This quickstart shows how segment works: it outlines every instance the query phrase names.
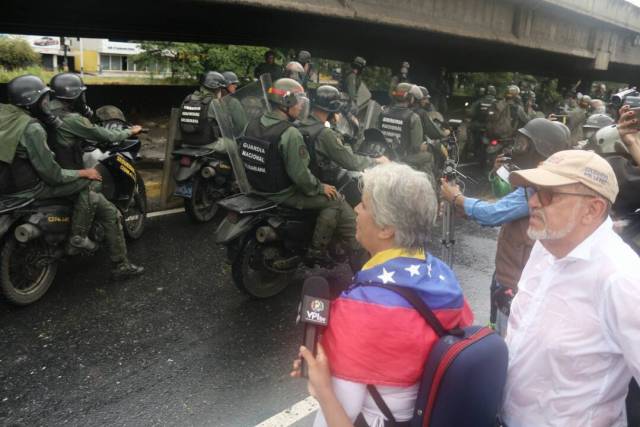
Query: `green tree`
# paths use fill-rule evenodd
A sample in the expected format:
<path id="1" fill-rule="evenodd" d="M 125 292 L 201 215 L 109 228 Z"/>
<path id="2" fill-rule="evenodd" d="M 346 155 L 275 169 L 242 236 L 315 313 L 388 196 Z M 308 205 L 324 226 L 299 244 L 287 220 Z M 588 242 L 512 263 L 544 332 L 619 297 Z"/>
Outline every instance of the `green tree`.
<path id="1" fill-rule="evenodd" d="M 6 37 L 0 37 L 0 67 L 9 70 L 13 70 L 19 68 L 24 68 L 40 64 L 40 55 L 34 51 L 26 40 Z"/>

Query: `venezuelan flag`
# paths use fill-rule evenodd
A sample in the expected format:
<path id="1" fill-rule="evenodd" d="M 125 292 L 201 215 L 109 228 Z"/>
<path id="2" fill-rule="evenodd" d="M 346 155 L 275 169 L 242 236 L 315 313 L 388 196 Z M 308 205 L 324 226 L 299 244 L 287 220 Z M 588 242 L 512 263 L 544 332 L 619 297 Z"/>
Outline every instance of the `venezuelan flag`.
<path id="1" fill-rule="evenodd" d="M 422 317 L 402 296 L 380 287 L 357 286 L 358 283 L 383 283 L 406 287 L 416 292 L 432 310 L 445 328 L 463 327 L 472 324 L 473 316 L 453 271 L 439 259 L 422 251 L 410 252 L 400 249 L 391 249 L 375 255 L 354 278 L 354 284 L 331 305 L 330 323 L 321 340 L 328 354 L 333 376 L 360 383 L 403 387 L 412 385 L 419 381 L 426 358 L 438 337 Z"/>

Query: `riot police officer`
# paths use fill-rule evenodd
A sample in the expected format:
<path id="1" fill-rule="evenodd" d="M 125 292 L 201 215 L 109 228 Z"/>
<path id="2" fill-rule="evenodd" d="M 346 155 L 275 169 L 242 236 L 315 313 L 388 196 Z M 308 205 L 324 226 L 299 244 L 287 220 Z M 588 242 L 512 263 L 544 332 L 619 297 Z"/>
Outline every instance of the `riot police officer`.
<path id="1" fill-rule="evenodd" d="M 409 76 L 410 62 L 404 61 L 401 65 L 398 75 L 392 76 L 390 83 L 389 92 L 389 96 L 392 97 L 393 92 L 399 83 L 410 83 Z"/>
<path id="2" fill-rule="evenodd" d="M 0 133 L 4 136 L 0 148 L 0 169 L 4 169 L 0 174 L 3 178 L 0 183 L 1 193 L 17 197 L 43 199 L 67 197 L 75 201 L 71 227 L 70 249 L 94 249 L 96 245 L 87 238 L 87 233 L 94 218 L 102 224 L 105 234 L 106 245 L 113 263 L 112 273 L 113 279 L 122 279 L 142 273 L 145 269 L 128 262 L 122 226 L 117 209 L 100 194 L 90 189 L 91 181 L 101 181 L 101 175 L 94 169 L 63 169 L 54 159 L 53 154 L 47 146 L 46 132 L 41 122 L 55 129 L 64 125 L 49 109 L 49 101 L 50 91 L 38 77 L 31 75 L 25 75 L 13 79 L 7 86 L 10 105 L 0 105 Z"/>
<path id="3" fill-rule="evenodd" d="M 415 85 L 408 83 L 400 83 L 393 92 L 394 104 L 383 109 L 380 118 L 379 127 L 388 143 L 393 145 L 399 153 L 400 159 L 416 169 L 430 174 L 433 169 L 433 156 L 428 151 L 428 147 L 423 144 L 424 140 L 423 125 L 419 116 L 411 109 L 423 96 L 422 91 Z"/>
<path id="4" fill-rule="evenodd" d="M 226 81 L 226 86 L 223 92 L 222 102 L 229 113 L 232 122 L 234 134 L 236 136 L 241 135 L 246 127 L 248 120 L 246 113 L 240 101 L 236 98 L 228 95 L 232 95 L 236 90 L 239 83 L 237 75 L 231 71 L 227 71 L 222 73 L 222 74 Z"/>
<path id="5" fill-rule="evenodd" d="M 82 155 L 85 141 L 89 140 L 97 142 L 111 143 L 121 141 L 139 133 L 142 128 L 136 125 L 127 130 L 109 129 L 94 125 L 90 120 L 93 114 L 91 109 L 86 102 L 86 92 L 87 88 L 80 77 L 73 73 L 61 73 L 56 75 L 51 79 L 50 84 L 55 99 L 51 101 L 51 110 L 61 121 L 62 125 L 55 128 L 55 136 L 50 143 L 50 147 L 55 153 L 57 162 L 65 169 L 83 169 Z"/>
<path id="6" fill-rule="evenodd" d="M 305 71 L 303 67 L 299 62 L 295 61 L 291 61 L 286 65 L 284 73 L 284 77 L 293 79 L 299 83 L 304 86 L 303 82 L 305 74 Z"/>
<path id="7" fill-rule="evenodd" d="M 344 144 L 339 133 L 330 128 L 330 124 L 335 121 L 334 115 L 339 112 L 342 105 L 340 98 L 340 93 L 334 86 L 324 85 L 318 87 L 309 117 L 303 120 L 299 128 L 305 139 L 311 158 L 311 170 L 321 181 L 335 186 L 338 185 L 337 179 L 341 168 L 351 171 L 362 171 L 377 164 L 389 162 L 387 158 L 383 156 L 375 159 L 365 156 L 354 154 L 350 148 Z"/>
<path id="8" fill-rule="evenodd" d="M 482 137 L 487 129 L 487 123 L 491 107 L 496 101 L 496 88 L 489 84 L 484 95 L 472 103 L 469 111 L 471 120 L 469 128 L 471 136 L 472 147 L 466 148 L 467 153 L 472 150 L 475 158 L 483 160 L 484 152 L 485 148 L 482 142 Z"/>
<path id="9" fill-rule="evenodd" d="M 334 234 L 346 241 L 347 245 L 355 250 L 358 246 L 355 240 L 355 215 L 350 206 L 340 199 L 335 187 L 322 182 L 312 174 L 309 168 L 310 156 L 301 133 L 291 123 L 299 118 L 306 96 L 302 86 L 295 80 L 284 78 L 276 81 L 268 91 L 267 97 L 273 109 L 258 119 L 249 123 L 246 132 L 246 138 L 240 143 L 240 153 L 249 182 L 256 192 L 277 203 L 296 209 L 318 211 L 315 228 L 307 255 L 307 263 L 324 265 L 328 261 L 327 248 Z M 281 268 L 290 268 L 290 265 L 276 265 Z"/>
<path id="10" fill-rule="evenodd" d="M 362 73 L 363 73 L 367 63 L 365 59 L 359 56 L 354 58 L 351 64 L 351 69 L 349 73 L 344 76 L 343 86 L 343 90 L 348 96 L 353 108 L 357 107 L 357 99 L 358 91 L 362 82 Z"/>
<path id="11" fill-rule="evenodd" d="M 297 57 L 297 62 L 301 64 L 305 72 L 302 75 L 302 80 L 301 84 L 306 90 L 308 83 L 312 80 L 312 76 L 314 73 L 313 64 L 311 61 L 311 53 L 306 50 L 299 50 Z"/>
<path id="12" fill-rule="evenodd" d="M 259 79 L 262 74 L 270 74 L 272 81 L 274 81 L 282 77 L 282 67 L 275 62 L 276 53 L 272 50 L 268 50 L 264 56 L 264 62 L 258 65 L 254 70 L 254 78 Z"/>
<path id="13" fill-rule="evenodd" d="M 214 71 L 208 71 L 201 78 L 201 85 L 199 89 L 186 97 L 181 106 L 179 121 L 182 143 L 186 145 L 197 146 L 201 146 L 211 144 L 218 140 L 220 136 L 219 127 L 216 120 L 215 110 L 212 104 L 221 102 L 222 94 L 223 89 L 227 86 L 227 81 L 221 73 Z M 219 148 L 220 151 L 226 152 L 223 148 Z"/>

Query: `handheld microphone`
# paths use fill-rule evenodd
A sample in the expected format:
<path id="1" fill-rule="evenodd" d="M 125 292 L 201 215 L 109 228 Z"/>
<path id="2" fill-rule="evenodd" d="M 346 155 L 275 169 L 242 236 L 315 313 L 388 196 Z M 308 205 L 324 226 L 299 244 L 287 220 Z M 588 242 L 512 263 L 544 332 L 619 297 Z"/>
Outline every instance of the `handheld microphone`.
<path id="1" fill-rule="evenodd" d="M 329 285 L 326 279 L 316 276 L 312 276 L 304 281 L 298 319 L 305 324 L 303 339 L 303 345 L 313 352 L 314 357 L 317 353 L 317 344 L 319 336 L 323 328 L 329 325 L 330 298 Z M 308 378 L 308 367 L 303 357 L 301 365 L 302 376 Z"/>

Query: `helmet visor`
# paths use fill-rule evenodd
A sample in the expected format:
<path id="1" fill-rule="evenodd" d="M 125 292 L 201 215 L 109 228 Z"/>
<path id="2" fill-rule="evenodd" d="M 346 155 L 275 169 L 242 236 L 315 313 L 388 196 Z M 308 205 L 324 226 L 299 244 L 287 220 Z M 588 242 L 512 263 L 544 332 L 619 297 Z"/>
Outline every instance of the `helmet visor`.
<path id="1" fill-rule="evenodd" d="M 302 121 L 309 117 L 310 109 L 310 101 L 304 92 L 299 92 L 301 93 L 296 93 L 297 104 L 290 108 L 290 115 L 297 120 Z"/>

